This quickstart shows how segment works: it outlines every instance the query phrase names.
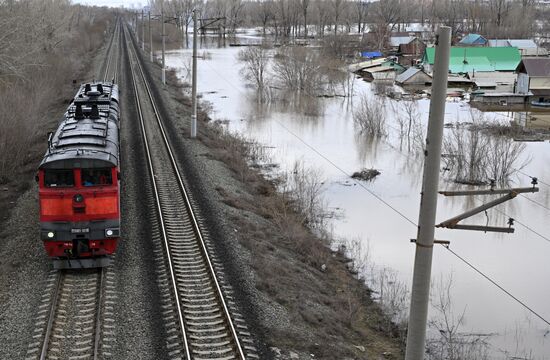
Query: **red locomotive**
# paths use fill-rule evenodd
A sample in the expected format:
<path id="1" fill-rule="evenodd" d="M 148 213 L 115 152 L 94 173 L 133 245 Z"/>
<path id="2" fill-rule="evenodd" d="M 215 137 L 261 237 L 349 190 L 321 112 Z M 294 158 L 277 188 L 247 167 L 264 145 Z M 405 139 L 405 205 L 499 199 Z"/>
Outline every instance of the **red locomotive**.
<path id="1" fill-rule="evenodd" d="M 115 252 L 120 233 L 119 151 L 119 105 L 118 86 L 112 83 L 95 82 L 82 85 L 67 110 L 61 123 L 55 133 L 50 134 L 48 140 L 48 149 L 40 165 L 37 180 L 39 185 L 41 236 L 48 256 L 52 258 L 56 269 L 100 267 L 110 265 L 110 255 Z"/>

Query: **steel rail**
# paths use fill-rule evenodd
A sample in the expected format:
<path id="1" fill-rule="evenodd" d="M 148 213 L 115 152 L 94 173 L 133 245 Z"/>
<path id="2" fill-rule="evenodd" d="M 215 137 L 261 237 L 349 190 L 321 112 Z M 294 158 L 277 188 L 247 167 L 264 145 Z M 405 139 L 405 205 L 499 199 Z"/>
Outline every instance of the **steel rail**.
<path id="1" fill-rule="evenodd" d="M 186 189 L 178 166 L 172 151 L 170 143 L 166 135 L 162 121 L 149 85 L 138 57 L 136 55 L 138 66 L 145 85 L 146 87 L 149 98 L 154 109 L 156 119 L 162 134 L 166 148 L 170 157 L 171 163 L 177 176 L 179 186 L 185 201 L 189 216 L 191 218 L 193 227 L 198 238 L 203 251 L 203 255 L 208 264 L 211 276 L 215 284 L 218 298 L 222 304 L 227 321 L 238 351 L 240 358 L 244 360 L 246 359 L 236 330 L 230 315 L 228 307 L 225 300 L 211 261 L 204 239 L 193 209 L 188 193 Z"/>
<path id="2" fill-rule="evenodd" d="M 104 286 L 105 277 L 105 273 L 101 267 L 99 273 L 100 278 L 99 285 L 99 290 L 98 307 L 96 316 L 96 320 L 94 337 L 94 341 L 93 360 L 97 360 L 99 357 L 99 349 L 101 334 L 101 321 L 103 297 L 103 292 L 102 290 Z"/>
<path id="3" fill-rule="evenodd" d="M 56 311 L 58 307 L 59 299 L 61 291 L 63 288 L 62 284 L 63 280 L 62 280 L 66 274 L 62 269 L 57 274 L 56 284 L 52 298 L 48 321 L 40 353 L 40 360 L 46 360 L 48 355 L 50 341 L 52 334 L 56 317 Z M 99 359 L 99 347 L 101 331 L 101 321 L 103 297 L 104 273 L 103 268 L 98 268 L 99 270 L 98 274 L 99 278 L 99 286 L 97 290 L 99 293 L 97 300 L 97 309 L 95 329 L 93 336 L 94 336 L 94 344 L 92 358 L 95 360 Z"/>
<path id="4" fill-rule="evenodd" d="M 55 317 L 55 312 L 58 299 L 61 288 L 61 285 L 63 274 L 62 272 L 59 272 L 57 277 L 56 284 L 53 296 L 47 325 L 43 343 L 40 356 L 40 360 L 45 360 L 48 351 L 49 341 L 51 334 Z"/>
<path id="5" fill-rule="evenodd" d="M 195 234 L 198 238 L 204 260 L 206 261 L 210 276 L 215 286 L 218 300 L 222 306 L 224 315 L 240 359 L 246 359 L 234 324 L 229 312 L 227 304 L 224 298 L 222 290 L 216 275 L 200 228 L 191 203 L 190 198 L 184 184 L 182 176 L 174 156 L 161 119 L 160 114 L 139 58 L 134 44 L 130 38 L 138 67 L 146 89 L 149 99 L 154 110 L 155 117 L 163 138 L 165 147 L 169 156 L 172 167 L 177 178 L 180 191 L 185 201 L 186 208 L 192 224 Z M 171 257 L 168 251 L 169 261 L 171 263 Z M 166 240 L 166 247 L 168 247 L 167 238 Z M 177 287 L 173 290 L 177 292 Z"/>
<path id="6" fill-rule="evenodd" d="M 107 81 L 107 77 L 110 66 L 110 64 L 112 56 L 112 47 L 118 27 L 119 22 L 117 18 L 113 32 L 113 33 L 111 37 L 107 51 L 107 55 L 105 65 L 103 76 L 103 81 Z"/>
<path id="7" fill-rule="evenodd" d="M 148 140 L 147 139 L 142 110 L 139 94 L 137 88 L 137 83 L 131 58 L 129 61 L 132 78 L 132 84 L 136 101 L 136 105 L 138 112 L 140 122 L 140 126 L 143 137 L 149 171 L 152 181 L 154 194 L 155 196 L 161 231 L 167 253 L 170 259 L 170 249 L 168 243 L 168 238 L 166 229 L 164 223 L 163 211 L 162 211 L 158 188 L 156 182 L 156 176 L 152 161 L 151 153 Z M 182 308 L 179 295 L 177 289 L 176 277 L 174 271 L 171 261 L 169 261 L 168 264 L 177 307 L 178 319 L 182 333 L 183 341 L 187 359 L 191 359 L 190 351 L 187 336 Z M 124 28 L 125 34 L 129 31 Z"/>
<path id="8" fill-rule="evenodd" d="M 115 56 L 115 68 L 112 80 L 114 84 L 115 83 L 116 83 L 118 79 L 118 71 L 119 63 L 116 59 L 120 58 L 119 57 L 118 55 L 116 58 Z M 121 31 L 121 22 L 119 19 L 118 24 L 118 35 L 119 47 L 118 45 L 117 50 L 120 54 L 121 48 L 121 36 L 122 38 Z"/>

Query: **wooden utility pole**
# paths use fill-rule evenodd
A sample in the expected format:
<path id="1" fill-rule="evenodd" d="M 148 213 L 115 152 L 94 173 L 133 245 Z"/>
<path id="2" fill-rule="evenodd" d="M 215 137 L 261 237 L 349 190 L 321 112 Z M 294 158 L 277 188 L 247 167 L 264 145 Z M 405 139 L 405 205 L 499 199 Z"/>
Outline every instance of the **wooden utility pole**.
<path id="1" fill-rule="evenodd" d="M 451 27 L 441 26 L 438 31 L 436 42 L 436 48 L 433 81 L 426 146 L 418 231 L 416 242 L 416 247 L 411 298 L 411 303 L 408 328 L 405 360 L 424 360 L 430 285 L 438 191 L 441 152 L 444 124 L 444 116 L 447 87 L 450 47 L 450 41 Z"/>
<path id="2" fill-rule="evenodd" d="M 193 111 L 191 119 L 191 138 L 195 138 L 197 134 L 197 23 L 196 8 L 193 11 L 193 42 L 192 75 L 192 107 Z"/>

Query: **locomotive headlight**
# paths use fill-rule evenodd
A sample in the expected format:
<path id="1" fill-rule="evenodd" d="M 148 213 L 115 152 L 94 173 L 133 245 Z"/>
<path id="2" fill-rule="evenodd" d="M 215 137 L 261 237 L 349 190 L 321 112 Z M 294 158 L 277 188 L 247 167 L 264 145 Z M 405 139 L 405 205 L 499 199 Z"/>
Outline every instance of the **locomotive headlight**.
<path id="1" fill-rule="evenodd" d="M 77 194 L 73 196 L 73 198 L 74 202 L 79 203 L 83 202 L 84 198 L 81 194 Z"/>
<path id="2" fill-rule="evenodd" d="M 55 233 L 51 231 L 47 233 L 47 237 L 51 239 L 52 238 L 54 238 L 55 234 Z"/>
<path id="3" fill-rule="evenodd" d="M 113 237 L 117 237 L 120 235 L 120 231 L 119 228 L 108 228 L 110 229 L 105 229 L 105 236 L 109 238 Z"/>

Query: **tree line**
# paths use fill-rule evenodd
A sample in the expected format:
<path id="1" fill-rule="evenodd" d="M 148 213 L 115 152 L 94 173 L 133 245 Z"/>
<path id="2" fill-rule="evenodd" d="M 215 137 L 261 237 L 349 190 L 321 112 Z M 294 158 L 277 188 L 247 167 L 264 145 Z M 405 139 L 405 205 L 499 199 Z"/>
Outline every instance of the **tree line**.
<path id="1" fill-rule="evenodd" d="M 0 183 L 5 183 L 17 178 L 26 164 L 31 164 L 32 170 L 37 166 L 36 162 L 45 150 L 46 132 L 54 129 L 61 117 L 65 101 L 73 95 L 72 80 L 84 78 L 89 72 L 89 67 L 96 52 L 104 43 L 114 18 L 111 12 L 104 9 L 72 5 L 69 0 L 0 0 L 0 114 Z"/>
<path id="2" fill-rule="evenodd" d="M 450 26 L 454 37 L 471 32 L 497 38 L 530 38 L 536 36 L 547 38 L 550 28 L 550 7 L 535 0 L 382 0 L 378 1 L 356 0 L 259 0 L 252 1 L 237 0 L 150 0 L 149 5 L 154 12 L 159 13 L 163 7 L 165 13 L 180 19 L 180 26 L 185 30 L 191 23 L 192 9 L 198 9 L 201 18 L 224 18 L 218 23 L 223 32 L 234 33 L 238 27 L 260 27 L 264 33 L 282 37 L 321 37 L 332 34 L 357 33 L 373 32 L 379 37 L 387 37 L 390 32 L 403 30 L 408 24 L 415 23 L 432 29 L 441 24 Z"/>

